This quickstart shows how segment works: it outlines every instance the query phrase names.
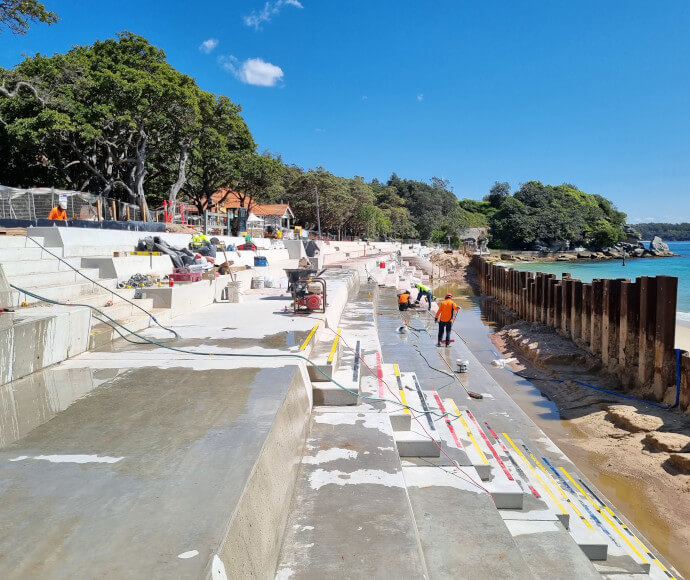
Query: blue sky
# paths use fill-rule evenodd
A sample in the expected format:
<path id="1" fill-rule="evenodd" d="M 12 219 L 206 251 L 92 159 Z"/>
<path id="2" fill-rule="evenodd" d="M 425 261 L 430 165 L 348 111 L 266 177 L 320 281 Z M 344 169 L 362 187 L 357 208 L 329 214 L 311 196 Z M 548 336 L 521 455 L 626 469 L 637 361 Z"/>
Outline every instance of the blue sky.
<path id="1" fill-rule="evenodd" d="M 226 95 L 243 106 L 243 113 L 261 149 L 282 154 L 285 161 L 307 168 L 321 165 L 339 175 L 386 179 L 393 172 L 411 179 L 447 178 L 459 197 L 481 198 L 496 179 L 516 185 L 533 178 L 548 183 L 572 182 L 585 191 L 609 196 L 634 221 L 690 221 L 690 3 L 685 0 L 547 0 L 543 1 L 389 0 L 117 0 L 44 0 L 62 19 L 56 26 L 36 26 L 24 37 L 0 34 L 0 66 L 13 67 L 25 54 L 62 52 L 75 44 L 87 44 L 127 29 L 142 35 L 165 50 L 172 65 L 197 79 L 203 89 Z"/>

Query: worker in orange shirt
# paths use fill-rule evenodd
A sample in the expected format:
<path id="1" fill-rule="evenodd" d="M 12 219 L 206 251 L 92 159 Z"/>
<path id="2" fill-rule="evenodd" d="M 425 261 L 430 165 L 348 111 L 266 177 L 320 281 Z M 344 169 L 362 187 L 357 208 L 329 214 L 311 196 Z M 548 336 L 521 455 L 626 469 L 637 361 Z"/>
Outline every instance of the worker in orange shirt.
<path id="1" fill-rule="evenodd" d="M 60 201 L 57 207 L 52 208 L 47 219 L 52 220 L 67 220 L 67 215 L 66 211 L 67 207 L 67 201 Z"/>
<path id="2" fill-rule="evenodd" d="M 446 294 L 445 298 L 439 305 L 435 318 L 435 322 L 439 324 L 439 328 L 437 346 L 442 346 L 442 339 L 445 330 L 446 338 L 445 343 L 446 347 L 450 347 L 450 334 L 453 322 L 456 314 L 460 309 L 452 299 L 453 298 L 452 294 Z"/>
<path id="3" fill-rule="evenodd" d="M 410 305 L 410 298 L 411 294 L 409 290 L 403 290 L 398 299 L 398 306 L 400 311 L 404 311 L 408 309 Z"/>

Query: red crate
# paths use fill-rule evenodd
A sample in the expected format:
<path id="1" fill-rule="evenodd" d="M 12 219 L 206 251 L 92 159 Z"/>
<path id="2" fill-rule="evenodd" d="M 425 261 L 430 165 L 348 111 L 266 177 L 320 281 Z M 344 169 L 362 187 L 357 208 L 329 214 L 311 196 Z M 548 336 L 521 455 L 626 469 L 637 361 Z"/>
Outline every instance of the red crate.
<path id="1" fill-rule="evenodd" d="M 201 280 L 202 274 L 201 272 L 186 272 L 182 273 L 174 273 L 169 275 L 169 279 L 173 280 L 175 282 L 196 282 Z"/>

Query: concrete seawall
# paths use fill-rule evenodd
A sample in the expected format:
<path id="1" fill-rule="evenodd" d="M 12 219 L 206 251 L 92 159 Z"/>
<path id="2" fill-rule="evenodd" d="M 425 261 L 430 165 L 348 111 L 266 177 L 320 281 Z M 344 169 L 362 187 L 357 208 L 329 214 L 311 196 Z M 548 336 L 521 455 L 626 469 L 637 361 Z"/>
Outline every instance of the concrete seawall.
<path id="1" fill-rule="evenodd" d="M 546 324 L 601 359 L 603 366 L 617 375 L 626 389 L 634 390 L 648 400 L 675 404 L 677 392 L 679 407 L 687 413 L 690 408 L 690 354 L 683 350 L 676 350 L 674 344 L 678 279 L 670 276 L 640 277 L 633 281 L 626 279 L 596 279 L 587 284 L 573 278 L 566 272 L 559 281 L 553 274 L 525 272 L 490 263 L 476 255 L 471 263 L 477 274 L 482 293 L 493 297 L 524 320 Z"/>

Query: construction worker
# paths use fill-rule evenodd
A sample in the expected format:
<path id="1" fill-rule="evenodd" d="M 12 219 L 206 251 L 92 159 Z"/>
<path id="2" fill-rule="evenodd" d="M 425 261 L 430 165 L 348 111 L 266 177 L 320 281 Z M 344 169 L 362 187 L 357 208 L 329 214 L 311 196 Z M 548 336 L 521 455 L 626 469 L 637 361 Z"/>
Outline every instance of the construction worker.
<path id="1" fill-rule="evenodd" d="M 418 305 L 422 297 L 426 295 L 428 303 L 428 310 L 431 311 L 431 304 L 433 300 L 433 296 L 432 292 L 430 288 L 417 282 L 416 287 L 418 291 L 418 295 L 416 301 Z"/>
<path id="2" fill-rule="evenodd" d="M 409 290 L 403 290 L 398 299 L 398 306 L 400 311 L 404 311 L 408 309 L 410 305 L 410 301 L 411 293 Z"/>
<path id="3" fill-rule="evenodd" d="M 67 220 L 67 215 L 66 211 L 67 207 L 67 202 L 61 199 L 57 207 L 52 208 L 47 219 L 52 220 Z"/>
<path id="4" fill-rule="evenodd" d="M 435 318 L 435 322 L 439 324 L 437 347 L 442 346 L 442 339 L 445 330 L 446 338 L 445 343 L 446 347 L 450 347 L 450 334 L 452 326 L 456 313 L 460 309 L 452 299 L 454 297 L 449 293 L 439 305 Z"/>

